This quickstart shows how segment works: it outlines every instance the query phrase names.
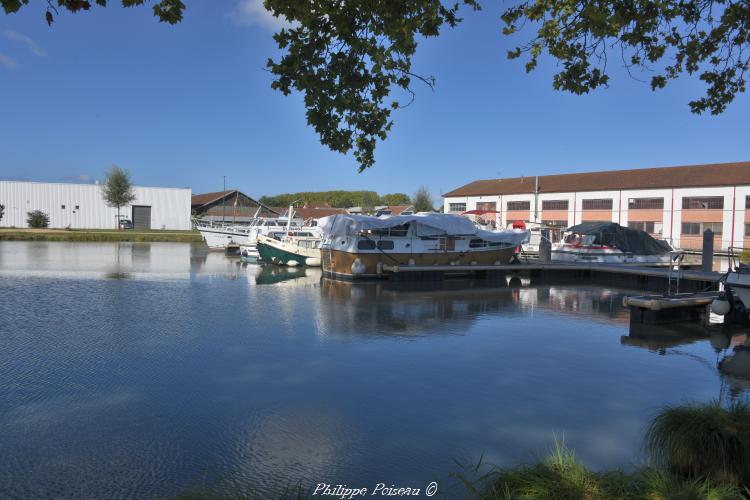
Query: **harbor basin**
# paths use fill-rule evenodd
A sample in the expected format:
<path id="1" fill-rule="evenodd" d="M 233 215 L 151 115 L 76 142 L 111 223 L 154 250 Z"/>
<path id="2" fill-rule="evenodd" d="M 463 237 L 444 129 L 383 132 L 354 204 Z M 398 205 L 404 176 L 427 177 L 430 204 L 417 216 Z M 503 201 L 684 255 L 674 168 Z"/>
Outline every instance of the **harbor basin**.
<path id="1" fill-rule="evenodd" d="M 561 438 L 587 466 L 597 470 L 619 467 L 629 470 L 643 463 L 642 436 L 649 419 L 664 405 L 728 398 L 746 399 L 745 384 L 722 378 L 715 365 L 723 354 L 689 327 L 668 339 L 630 336 L 628 311 L 621 305 L 624 295 L 642 293 L 577 283 L 542 286 L 461 280 L 403 288 L 386 283 L 348 283 L 322 279 L 319 270 L 245 264 L 191 243 L 112 243 L 0 242 L 0 498 L 58 497 L 168 497 L 178 495 L 232 496 L 272 492 L 289 485 L 344 484 L 372 489 L 377 483 L 422 489 L 435 480 L 444 498 L 461 488 L 453 476 L 463 464 L 482 462 L 500 466 L 534 461 Z M 744 332 L 735 332 L 732 343 L 743 342 Z"/>

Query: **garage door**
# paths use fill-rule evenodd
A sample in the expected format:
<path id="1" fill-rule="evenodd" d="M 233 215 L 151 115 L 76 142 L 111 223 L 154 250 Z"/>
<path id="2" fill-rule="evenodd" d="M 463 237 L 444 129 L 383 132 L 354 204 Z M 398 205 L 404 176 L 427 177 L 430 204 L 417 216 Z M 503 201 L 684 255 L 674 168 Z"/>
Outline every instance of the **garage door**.
<path id="1" fill-rule="evenodd" d="M 151 206 L 132 206 L 132 219 L 133 225 L 135 230 L 146 230 L 151 229 Z"/>

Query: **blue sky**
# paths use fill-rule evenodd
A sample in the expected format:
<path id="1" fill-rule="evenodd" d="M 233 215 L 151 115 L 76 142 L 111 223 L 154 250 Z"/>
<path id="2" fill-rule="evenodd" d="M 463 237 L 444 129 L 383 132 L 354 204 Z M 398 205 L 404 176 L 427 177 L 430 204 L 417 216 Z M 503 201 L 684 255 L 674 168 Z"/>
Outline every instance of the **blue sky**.
<path id="1" fill-rule="evenodd" d="M 412 193 L 425 184 L 435 196 L 476 179 L 598 170 L 750 160 L 747 111 L 750 97 L 742 94 L 721 117 L 692 115 L 686 102 L 703 94 L 703 85 L 695 78 L 684 78 L 655 93 L 644 83 L 631 79 L 620 68 L 613 68 L 611 87 L 581 97 L 554 91 L 550 81 L 556 67 L 547 60 L 532 74 L 524 74 L 522 62 L 505 60 L 505 54 L 515 41 L 499 34 L 502 4 L 488 3 L 480 13 L 466 12 L 464 24 L 420 45 L 414 61 L 414 72 L 437 77 L 436 91 L 416 85 L 417 99 L 411 106 L 398 112 L 389 139 L 378 146 L 376 166 L 359 175 L 353 157 L 330 152 L 306 124 L 301 96 L 286 97 L 270 89 L 271 75 L 263 69 L 266 59 L 277 54 L 271 35 L 275 24 L 258 9 L 258 0 L 189 1 L 184 21 L 174 27 L 156 21 L 149 7 L 125 9 L 116 4 L 76 15 L 62 12 L 50 29 L 43 20 L 43 6 L 35 2 L 13 15 L 0 15 L 0 178 L 59 182 L 98 179 L 113 162 L 129 170 L 138 185 L 190 187 L 196 192 L 221 190 L 224 174 L 230 185 L 255 196 L 305 190 L 354 189 Z"/>

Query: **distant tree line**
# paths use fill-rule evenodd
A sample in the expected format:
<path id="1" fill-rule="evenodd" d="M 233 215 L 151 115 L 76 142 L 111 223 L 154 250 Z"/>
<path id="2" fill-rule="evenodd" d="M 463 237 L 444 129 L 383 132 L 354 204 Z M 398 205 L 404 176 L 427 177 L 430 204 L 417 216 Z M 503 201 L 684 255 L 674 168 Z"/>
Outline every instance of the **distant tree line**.
<path id="1" fill-rule="evenodd" d="M 403 193 L 395 193 L 380 195 L 373 191 L 348 191 L 338 190 L 333 191 L 287 193 L 271 196 L 262 196 L 259 201 L 267 206 L 276 207 L 285 207 L 292 204 L 299 206 L 306 204 L 311 205 L 322 205 L 326 204 L 338 208 L 348 208 L 356 206 L 367 208 L 382 205 L 411 205 L 410 197 Z"/>

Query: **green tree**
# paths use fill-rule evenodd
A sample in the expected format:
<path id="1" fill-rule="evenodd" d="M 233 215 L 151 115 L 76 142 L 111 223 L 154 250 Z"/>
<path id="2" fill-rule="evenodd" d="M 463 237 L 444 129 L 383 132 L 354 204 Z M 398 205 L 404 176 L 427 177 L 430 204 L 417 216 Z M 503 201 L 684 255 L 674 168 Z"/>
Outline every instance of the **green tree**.
<path id="1" fill-rule="evenodd" d="M 434 203 L 431 195 L 428 189 L 424 185 L 417 190 L 417 191 L 411 201 L 412 206 L 413 204 L 415 212 L 429 212 L 434 211 Z"/>
<path id="2" fill-rule="evenodd" d="M 49 225 L 49 219 L 48 215 L 44 212 L 40 210 L 35 210 L 27 213 L 27 223 L 30 228 L 47 228 Z"/>
<path id="3" fill-rule="evenodd" d="M 380 200 L 380 204 L 385 205 L 408 205 L 412 203 L 409 196 L 403 193 L 393 193 L 391 194 L 384 194 Z"/>
<path id="4" fill-rule="evenodd" d="M 273 36 L 281 52 L 280 58 L 267 60 L 267 66 L 275 78 L 271 86 L 287 95 L 297 91 L 303 94 L 308 124 L 317 131 L 322 144 L 339 153 L 353 152 L 361 171 L 375 164 L 375 145 L 386 138 L 393 124 L 392 112 L 411 103 L 415 95 L 413 82 L 421 82 L 434 89 L 435 78 L 413 73 L 410 65 L 420 39 L 438 36 L 443 28 L 456 26 L 461 20 L 458 14 L 461 5 L 477 11 L 480 7 L 476 0 L 459 0 L 453 5 L 437 0 L 403 0 L 388 2 L 336 2 L 324 0 L 265 0 L 264 5 L 274 16 L 286 18 L 291 27 L 281 29 Z M 610 83 L 607 63 L 614 57 L 629 69 L 648 72 L 653 91 L 684 75 L 695 75 L 708 86 L 705 95 L 688 102 L 693 113 L 721 113 L 746 87 L 746 75 L 750 67 L 750 4 L 745 0 L 660 0 L 602 0 L 596 3 L 580 0 L 541 1 L 525 0 L 511 3 L 502 15 L 504 35 L 519 35 L 526 39 L 506 55 L 512 59 L 527 55 L 526 72 L 533 71 L 544 56 L 561 69 L 552 78 L 552 88 L 582 94 Z M 186 6 L 179 0 L 161 0 L 152 6 L 158 20 L 173 24 L 181 21 Z M 88 0 L 57 0 L 55 8 L 51 0 L 44 7 L 48 24 L 61 8 L 73 12 L 92 8 Z M 30 0 L 0 0 L 6 13 L 16 12 Z M 122 6 L 144 5 L 146 0 L 122 0 Z M 93 0 L 97 5 L 106 6 L 108 0 Z"/>
<path id="5" fill-rule="evenodd" d="M 133 202 L 136 197 L 130 179 L 129 173 L 116 165 L 113 165 L 106 174 L 105 180 L 102 186 L 102 195 L 104 200 L 108 206 L 117 208 L 117 220 L 116 225 L 119 230 L 120 215 L 121 207 L 126 206 Z"/>

